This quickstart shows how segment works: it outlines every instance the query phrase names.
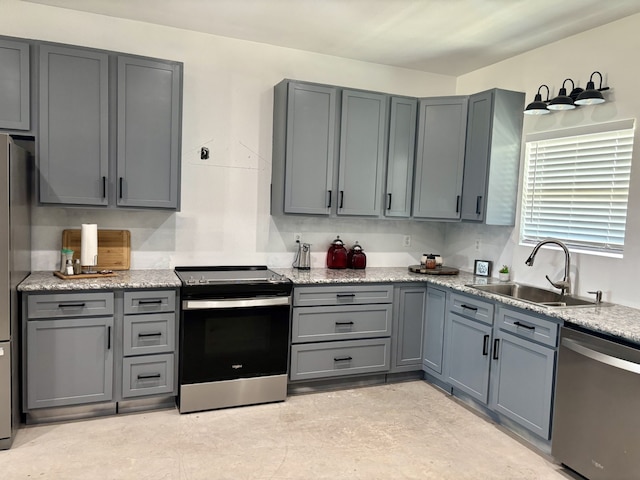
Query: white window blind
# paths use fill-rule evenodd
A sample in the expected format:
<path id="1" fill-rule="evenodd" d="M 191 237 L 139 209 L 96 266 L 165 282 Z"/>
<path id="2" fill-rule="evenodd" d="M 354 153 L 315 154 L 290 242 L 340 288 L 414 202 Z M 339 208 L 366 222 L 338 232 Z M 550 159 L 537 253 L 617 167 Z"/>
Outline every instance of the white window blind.
<path id="1" fill-rule="evenodd" d="M 535 243 L 547 237 L 559 238 L 569 246 L 581 250 L 589 250 L 621 255 L 624 247 L 627 206 L 634 134 L 633 122 L 627 122 L 631 127 L 574 135 L 527 141 L 521 219 L 521 243 Z M 622 122 L 611 124 L 619 127 Z"/>

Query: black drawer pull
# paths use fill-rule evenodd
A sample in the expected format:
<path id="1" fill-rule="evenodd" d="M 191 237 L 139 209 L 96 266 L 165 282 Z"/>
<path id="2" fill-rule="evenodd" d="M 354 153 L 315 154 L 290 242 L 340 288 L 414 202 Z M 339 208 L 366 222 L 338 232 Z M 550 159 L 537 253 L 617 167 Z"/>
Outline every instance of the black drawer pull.
<path id="1" fill-rule="evenodd" d="M 102 178 L 102 197 L 105 198 L 106 198 L 106 178 L 104 175 Z"/>
<path id="2" fill-rule="evenodd" d="M 155 332 L 151 333 L 140 333 L 139 332 L 138 337 L 147 337 L 160 336 L 163 334 L 160 332 Z"/>
<path id="3" fill-rule="evenodd" d="M 472 310 L 473 311 L 477 311 L 478 309 L 478 308 L 474 306 L 470 306 L 465 304 L 461 304 L 461 307 L 464 309 Z"/>
<path id="4" fill-rule="evenodd" d="M 489 341 L 490 335 L 484 335 L 483 342 L 483 356 L 484 356 L 488 355 Z"/>
<path id="5" fill-rule="evenodd" d="M 339 293 L 335 295 L 338 298 L 353 297 L 357 296 L 353 293 L 345 293 L 343 294 Z"/>
<path id="6" fill-rule="evenodd" d="M 139 300 L 138 303 L 140 305 L 160 304 L 161 304 L 163 300 L 159 299 L 154 299 L 156 300 Z"/>
<path id="7" fill-rule="evenodd" d="M 353 321 L 349 321 L 343 322 L 336 321 L 335 324 L 336 326 L 343 325 L 354 325 L 354 323 Z"/>
<path id="8" fill-rule="evenodd" d="M 499 358 L 498 353 L 499 355 L 499 339 L 494 339 L 493 352 L 493 358 L 494 360 L 498 360 Z"/>
<path id="9" fill-rule="evenodd" d="M 348 361 L 352 360 L 352 357 L 350 356 L 346 356 L 344 357 L 334 357 L 334 361 L 336 362 L 343 361 Z"/>
<path id="10" fill-rule="evenodd" d="M 392 201 L 392 194 L 390 193 L 388 193 L 388 199 L 387 210 L 389 210 L 391 209 Z"/>
<path id="11" fill-rule="evenodd" d="M 477 196 L 476 207 L 476 214 L 479 215 L 481 214 L 480 208 L 481 204 L 482 196 Z"/>
<path id="12" fill-rule="evenodd" d="M 60 304 L 59 303 L 58 308 L 81 308 L 85 307 L 86 304 L 84 303 L 69 303 L 65 304 Z"/>
<path id="13" fill-rule="evenodd" d="M 456 202 L 456 213 L 459 213 L 460 207 L 460 195 L 457 195 Z"/>
<path id="14" fill-rule="evenodd" d="M 161 378 L 161 374 L 157 373 L 155 374 L 141 374 L 137 375 L 137 379 L 140 380 L 150 379 Z"/>
<path id="15" fill-rule="evenodd" d="M 341 190 L 339 193 L 340 195 L 339 208 L 341 209 L 343 208 L 344 198 L 344 191 Z"/>
<path id="16" fill-rule="evenodd" d="M 122 199 L 123 197 L 123 177 L 119 177 L 119 198 Z"/>
<path id="17" fill-rule="evenodd" d="M 519 321 L 515 321 L 514 324 L 515 325 L 519 327 L 523 327 L 523 328 L 531 330 L 535 330 L 535 326 L 528 325 L 520 322 Z"/>
<path id="18" fill-rule="evenodd" d="M 111 348 L 111 326 L 108 326 L 107 339 L 107 350 L 110 350 Z"/>
<path id="19" fill-rule="evenodd" d="M 330 208 L 332 204 L 332 191 L 330 190 L 328 190 L 328 201 L 327 208 Z"/>

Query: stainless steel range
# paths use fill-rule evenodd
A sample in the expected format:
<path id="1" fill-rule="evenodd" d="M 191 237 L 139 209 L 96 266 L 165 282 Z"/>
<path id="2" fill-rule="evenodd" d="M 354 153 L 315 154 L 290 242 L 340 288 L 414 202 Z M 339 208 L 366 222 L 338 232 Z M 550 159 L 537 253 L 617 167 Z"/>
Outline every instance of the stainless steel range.
<path id="1" fill-rule="evenodd" d="M 292 284 L 289 279 L 270 270 L 265 266 L 214 266 L 210 267 L 176 267 L 175 272 L 182 281 L 180 323 L 179 409 L 181 413 L 285 400 L 287 389 L 288 346 Z"/>

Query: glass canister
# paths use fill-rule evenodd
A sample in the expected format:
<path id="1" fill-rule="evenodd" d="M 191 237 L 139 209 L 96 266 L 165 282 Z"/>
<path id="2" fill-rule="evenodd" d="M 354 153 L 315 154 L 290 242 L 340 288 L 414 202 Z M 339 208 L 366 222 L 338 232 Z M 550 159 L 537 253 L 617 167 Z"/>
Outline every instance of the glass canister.
<path id="1" fill-rule="evenodd" d="M 361 246 L 356 241 L 354 245 L 350 250 L 348 254 L 348 267 L 355 269 L 362 269 L 366 268 L 366 256 Z"/>
<path id="2" fill-rule="evenodd" d="M 338 236 L 331 244 L 328 250 L 327 255 L 327 267 L 331 269 L 342 269 L 347 268 L 347 261 L 348 253 L 343 241 Z"/>
<path id="3" fill-rule="evenodd" d="M 73 257 L 74 251 L 72 250 L 63 248 L 62 250 L 61 248 L 60 268 L 59 269 L 60 273 L 66 274 L 66 266 L 68 261 L 73 262 Z"/>

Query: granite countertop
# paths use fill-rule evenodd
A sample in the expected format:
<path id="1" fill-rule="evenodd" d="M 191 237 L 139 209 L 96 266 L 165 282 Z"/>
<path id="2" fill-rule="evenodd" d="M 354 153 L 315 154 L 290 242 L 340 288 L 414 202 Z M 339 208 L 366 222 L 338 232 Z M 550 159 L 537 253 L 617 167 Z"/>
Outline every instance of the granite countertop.
<path id="1" fill-rule="evenodd" d="M 155 288 L 180 288 L 181 282 L 172 270 L 129 270 L 125 271 L 116 271 L 117 276 L 100 278 L 83 278 L 64 280 L 54 275 L 52 271 L 39 271 L 33 272 L 18 286 L 18 290 L 24 292 L 62 291 L 83 290 L 118 289 Z"/>
<path id="2" fill-rule="evenodd" d="M 457 275 L 429 275 L 409 272 L 407 267 L 369 267 L 363 270 L 335 270 L 319 268 L 305 271 L 292 268 L 279 269 L 275 267 L 273 270 L 290 278 L 295 285 L 319 285 L 337 283 L 351 284 L 368 283 L 424 282 L 449 288 L 463 293 L 467 293 L 550 317 L 633 343 L 640 344 L 640 310 L 620 305 L 616 305 L 551 309 L 541 306 L 478 290 L 467 285 L 477 283 L 495 283 L 497 279 L 482 277 L 477 277 L 469 273 L 461 272 Z"/>

